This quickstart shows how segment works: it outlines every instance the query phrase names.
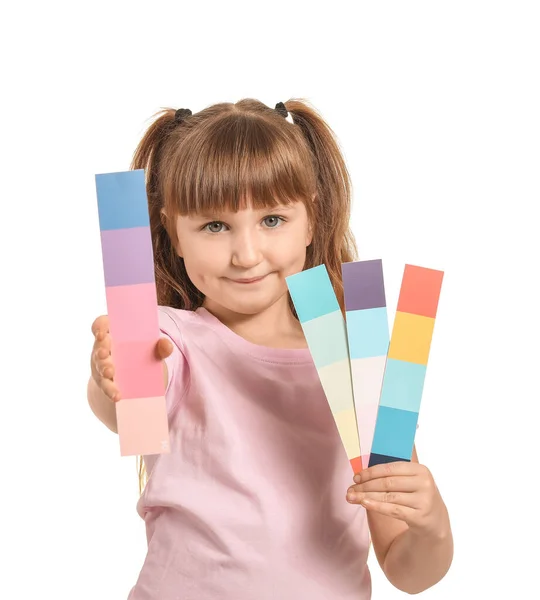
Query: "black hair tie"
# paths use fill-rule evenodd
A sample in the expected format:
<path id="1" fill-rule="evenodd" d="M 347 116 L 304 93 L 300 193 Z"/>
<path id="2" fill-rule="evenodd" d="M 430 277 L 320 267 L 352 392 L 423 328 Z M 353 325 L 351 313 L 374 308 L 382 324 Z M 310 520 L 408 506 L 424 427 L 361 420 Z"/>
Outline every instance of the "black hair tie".
<path id="1" fill-rule="evenodd" d="M 284 103 L 280 102 L 276 104 L 275 108 L 276 112 L 282 116 L 290 123 L 294 125 L 293 113 L 288 111 Z"/>
<path id="2" fill-rule="evenodd" d="M 280 102 L 276 104 L 275 109 L 277 112 L 285 118 L 287 118 L 289 114 L 287 109 L 284 103 Z"/>
<path id="3" fill-rule="evenodd" d="M 174 119 L 176 123 L 180 123 L 184 121 L 186 117 L 188 117 L 192 115 L 192 111 L 189 109 L 183 108 L 179 108 L 181 109 L 176 110 Z"/>

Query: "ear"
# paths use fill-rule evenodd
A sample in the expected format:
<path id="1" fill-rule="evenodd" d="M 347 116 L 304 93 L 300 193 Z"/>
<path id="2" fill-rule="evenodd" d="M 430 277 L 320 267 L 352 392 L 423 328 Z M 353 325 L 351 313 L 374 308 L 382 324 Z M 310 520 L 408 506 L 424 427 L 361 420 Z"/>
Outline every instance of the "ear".
<path id="1" fill-rule="evenodd" d="M 160 217 L 161 223 L 165 228 L 168 220 L 168 217 L 166 212 L 164 208 L 161 208 L 160 211 Z"/>
<path id="2" fill-rule="evenodd" d="M 311 223 L 309 221 L 308 224 L 306 236 L 306 247 L 310 246 L 312 242 L 313 238 L 313 227 Z"/>
<path id="3" fill-rule="evenodd" d="M 313 237 L 313 223 L 310 221 L 308 221 L 308 227 L 306 239 L 306 247 L 307 247 L 312 243 Z M 312 195 L 312 202 L 315 202 L 317 196 L 317 192 Z"/>
<path id="4" fill-rule="evenodd" d="M 166 228 L 168 217 L 168 216 L 164 208 L 163 207 L 160 211 L 161 222 L 164 228 Z M 177 255 L 181 258 L 183 258 L 182 254 L 179 239 L 178 241 L 175 248 Z"/>
<path id="5" fill-rule="evenodd" d="M 178 235 L 178 233 L 176 233 L 176 244 L 175 248 L 177 255 L 181 258 L 183 258 L 183 252 L 182 254 L 181 244 Z"/>

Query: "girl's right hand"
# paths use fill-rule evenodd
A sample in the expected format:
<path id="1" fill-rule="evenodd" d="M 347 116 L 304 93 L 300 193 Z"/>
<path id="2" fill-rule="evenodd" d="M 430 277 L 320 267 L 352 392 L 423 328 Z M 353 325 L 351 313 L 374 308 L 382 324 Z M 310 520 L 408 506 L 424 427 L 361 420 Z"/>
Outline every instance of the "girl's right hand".
<path id="1" fill-rule="evenodd" d="M 121 399 L 120 392 L 114 381 L 115 370 L 113 360 L 111 353 L 111 336 L 109 330 L 109 323 L 108 316 L 102 315 L 95 320 L 92 326 L 92 331 L 95 338 L 91 356 L 91 369 L 92 377 L 99 387 L 109 399 L 115 402 Z M 173 350 L 173 345 L 169 340 L 161 338 L 157 341 L 155 351 L 158 358 L 163 360 L 169 356 Z M 165 381 L 167 376 L 166 366 L 164 362 L 164 375 Z"/>

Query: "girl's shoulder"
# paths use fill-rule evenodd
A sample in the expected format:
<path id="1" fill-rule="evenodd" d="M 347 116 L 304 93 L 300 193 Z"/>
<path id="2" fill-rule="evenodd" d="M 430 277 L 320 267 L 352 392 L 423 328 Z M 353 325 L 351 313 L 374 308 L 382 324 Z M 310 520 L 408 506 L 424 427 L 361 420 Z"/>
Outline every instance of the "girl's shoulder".
<path id="1" fill-rule="evenodd" d="M 202 322 L 201 316 L 195 311 L 179 309 L 168 306 L 160 306 L 158 308 L 159 329 L 167 335 L 181 348 L 184 346 L 184 339 L 189 336 L 190 332 L 194 326 L 200 326 Z"/>
<path id="2" fill-rule="evenodd" d="M 198 311 L 179 309 L 168 306 L 159 305 L 158 308 L 160 319 L 178 324 L 201 322 L 200 315 L 196 312 Z"/>

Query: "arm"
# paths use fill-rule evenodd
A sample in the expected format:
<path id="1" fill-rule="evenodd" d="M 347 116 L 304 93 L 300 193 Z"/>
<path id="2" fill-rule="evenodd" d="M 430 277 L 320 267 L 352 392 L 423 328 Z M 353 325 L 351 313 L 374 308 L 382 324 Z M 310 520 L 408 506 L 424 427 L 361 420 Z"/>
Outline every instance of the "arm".
<path id="1" fill-rule="evenodd" d="M 96 382 L 94 377 L 90 376 L 87 388 L 87 396 L 90 407 L 95 416 L 111 430 L 117 434 L 116 407 L 114 401 L 103 392 Z"/>
<path id="2" fill-rule="evenodd" d="M 453 555 L 453 541 L 449 524 L 447 529 L 443 530 L 438 534 L 427 536 L 409 529 L 399 534 L 393 541 L 387 551 L 382 568 L 388 580 L 397 588 L 410 594 L 419 593 L 433 586 L 443 578 L 451 566 Z"/>
<path id="3" fill-rule="evenodd" d="M 363 497 L 360 501 L 366 507 L 373 546 L 377 559 L 388 580 L 397 588 L 410 594 L 420 593 L 439 582 L 450 568 L 453 556 L 453 539 L 447 510 L 429 471 L 420 464 L 414 448 L 411 463 L 393 463 L 373 467 L 373 475 L 367 474 L 368 481 L 354 488 Z"/>

